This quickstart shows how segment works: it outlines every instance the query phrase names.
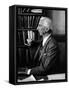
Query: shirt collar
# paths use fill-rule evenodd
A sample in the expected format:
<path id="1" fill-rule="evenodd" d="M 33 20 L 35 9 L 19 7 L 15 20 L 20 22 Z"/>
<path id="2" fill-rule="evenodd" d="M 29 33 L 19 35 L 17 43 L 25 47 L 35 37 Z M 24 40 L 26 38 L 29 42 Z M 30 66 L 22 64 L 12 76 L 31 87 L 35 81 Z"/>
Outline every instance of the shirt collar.
<path id="1" fill-rule="evenodd" d="M 42 44 L 43 47 L 44 45 L 49 37 L 50 37 L 51 34 L 50 34 L 44 38 Z"/>

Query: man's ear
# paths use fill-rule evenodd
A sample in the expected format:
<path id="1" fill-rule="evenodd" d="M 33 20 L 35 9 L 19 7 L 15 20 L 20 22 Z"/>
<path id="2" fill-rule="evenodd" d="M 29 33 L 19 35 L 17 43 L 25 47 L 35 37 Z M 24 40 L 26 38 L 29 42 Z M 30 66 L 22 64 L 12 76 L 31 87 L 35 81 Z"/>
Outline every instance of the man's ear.
<path id="1" fill-rule="evenodd" d="M 46 28 L 45 26 L 45 32 L 48 32 L 49 31 L 49 27 Z"/>

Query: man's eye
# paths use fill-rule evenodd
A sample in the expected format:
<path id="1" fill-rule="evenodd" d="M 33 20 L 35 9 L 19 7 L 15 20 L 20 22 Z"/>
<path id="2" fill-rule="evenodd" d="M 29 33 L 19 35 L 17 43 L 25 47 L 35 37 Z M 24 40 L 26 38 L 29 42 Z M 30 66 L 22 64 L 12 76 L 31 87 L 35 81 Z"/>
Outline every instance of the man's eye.
<path id="1" fill-rule="evenodd" d="M 49 28 L 46 28 L 47 31 Z"/>
<path id="2" fill-rule="evenodd" d="M 48 28 L 45 29 L 48 30 Z"/>
<path id="3" fill-rule="evenodd" d="M 39 24 L 38 26 L 40 27 L 43 26 Z"/>

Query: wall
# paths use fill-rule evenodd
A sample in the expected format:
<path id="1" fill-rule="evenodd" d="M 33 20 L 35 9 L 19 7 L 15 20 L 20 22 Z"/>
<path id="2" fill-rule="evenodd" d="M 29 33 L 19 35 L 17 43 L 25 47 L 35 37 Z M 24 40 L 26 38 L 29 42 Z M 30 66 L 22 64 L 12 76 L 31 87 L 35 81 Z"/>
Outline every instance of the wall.
<path id="1" fill-rule="evenodd" d="M 54 11 L 52 11 L 52 15 L 53 27 L 53 33 L 55 34 L 57 34 L 62 35 L 60 34 L 64 35 L 65 33 L 65 11 L 52 10 Z"/>
<path id="2" fill-rule="evenodd" d="M 66 51 L 65 46 L 66 46 L 65 42 L 64 38 L 65 40 L 65 11 L 53 10 L 51 14 L 52 14 L 52 20 L 53 24 L 52 22 L 53 26 L 52 29 L 53 27 L 52 31 L 53 29 L 53 33 L 56 37 L 56 34 L 58 39 L 59 37 L 58 44 L 60 53 L 59 57 L 60 56 L 59 60 L 60 58 L 60 64 L 59 69 L 60 67 L 60 72 L 66 72 L 66 65 L 65 61 L 66 63 L 65 57 L 66 59 L 65 53 L 65 49 Z M 64 35 L 63 37 L 61 36 Z M 62 38 L 61 39 L 61 37 L 62 37 Z M 62 42 L 61 43 L 61 41 L 62 41 Z"/>

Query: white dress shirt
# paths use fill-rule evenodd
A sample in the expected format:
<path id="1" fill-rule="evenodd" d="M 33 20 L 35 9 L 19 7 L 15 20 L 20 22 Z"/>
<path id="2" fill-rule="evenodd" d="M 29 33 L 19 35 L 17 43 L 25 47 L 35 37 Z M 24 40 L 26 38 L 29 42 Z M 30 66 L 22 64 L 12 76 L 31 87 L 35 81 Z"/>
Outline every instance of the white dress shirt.
<path id="1" fill-rule="evenodd" d="M 42 43 L 43 47 L 45 43 L 51 34 L 50 34 L 44 38 Z"/>

